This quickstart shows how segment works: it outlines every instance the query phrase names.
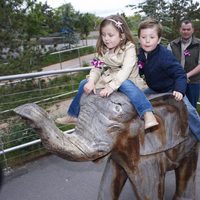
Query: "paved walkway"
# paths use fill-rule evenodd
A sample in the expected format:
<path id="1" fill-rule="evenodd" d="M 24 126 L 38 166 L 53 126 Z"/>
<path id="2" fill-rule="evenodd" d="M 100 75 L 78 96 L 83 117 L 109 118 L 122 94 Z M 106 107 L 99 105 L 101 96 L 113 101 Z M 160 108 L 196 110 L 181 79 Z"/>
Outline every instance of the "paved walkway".
<path id="1" fill-rule="evenodd" d="M 93 200 L 97 199 L 98 190 L 103 170 L 105 166 L 106 160 L 102 161 L 101 163 L 83 162 L 72 162 L 65 160 L 53 155 L 47 156 L 24 166 L 15 171 L 5 178 L 3 186 L 0 192 L 0 199 L 3 200 Z M 172 198 L 175 188 L 174 172 L 172 171 L 167 173 L 166 179 L 165 196 L 165 200 L 172 200 Z M 133 193 L 129 182 L 127 182 L 123 190 L 119 200 L 136 200 Z M 200 179 L 200 159 L 198 165 L 198 169 L 196 183 L 197 192 L 196 196 L 196 200 L 200 200 L 200 193 L 199 189 Z"/>
<path id="2" fill-rule="evenodd" d="M 54 70 L 63 69 L 72 68 L 76 68 L 84 65 L 85 63 L 90 64 L 90 61 L 94 58 L 94 54 L 88 54 L 90 55 L 83 56 L 79 58 L 74 59 L 60 63 L 54 64 L 43 68 L 43 71 Z"/>

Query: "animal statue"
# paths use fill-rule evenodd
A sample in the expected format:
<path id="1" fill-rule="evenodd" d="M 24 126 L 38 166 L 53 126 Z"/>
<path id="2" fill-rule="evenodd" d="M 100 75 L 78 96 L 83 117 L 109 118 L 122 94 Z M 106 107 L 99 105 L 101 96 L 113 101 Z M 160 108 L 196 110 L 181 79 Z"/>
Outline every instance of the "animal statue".
<path id="1" fill-rule="evenodd" d="M 188 115 L 186 107 L 184 103 L 175 101 L 172 94 L 151 95 L 149 98 L 154 108 L 154 112 L 159 125 L 148 130 L 144 130 L 144 121 L 138 117 L 135 110 L 130 103 L 128 98 L 121 93 L 115 92 L 107 98 L 103 98 L 98 95 L 83 95 L 81 99 L 81 107 L 79 117 L 73 133 L 69 134 L 64 133 L 55 125 L 54 121 L 50 118 L 45 110 L 33 103 L 24 105 L 17 107 L 14 111 L 31 124 L 39 134 L 43 144 L 49 151 L 65 159 L 75 161 L 94 161 L 109 155 L 107 162 L 102 178 L 98 195 L 98 200 L 115 200 L 119 199 L 120 194 L 127 179 L 129 179 L 134 193 L 138 200 L 160 200 L 164 199 L 164 191 L 165 175 L 167 171 L 175 170 L 176 184 L 176 189 L 173 200 L 190 199 L 195 199 L 195 179 L 198 155 L 198 144 L 188 127 Z"/>

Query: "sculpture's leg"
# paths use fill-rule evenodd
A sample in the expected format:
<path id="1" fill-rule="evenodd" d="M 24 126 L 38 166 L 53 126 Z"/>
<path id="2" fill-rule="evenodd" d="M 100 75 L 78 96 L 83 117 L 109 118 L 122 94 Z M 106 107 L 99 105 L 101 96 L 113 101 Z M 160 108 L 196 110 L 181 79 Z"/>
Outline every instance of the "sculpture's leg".
<path id="1" fill-rule="evenodd" d="M 98 196 L 98 200 L 118 200 L 123 187 L 127 179 L 127 176 L 124 170 L 116 163 L 110 158 L 108 160 L 105 168 L 104 171 L 100 185 Z"/>
<path id="2" fill-rule="evenodd" d="M 179 167 L 176 170 L 175 168 L 176 184 L 176 191 L 173 199 L 175 200 L 190 199 L 195 199 L 195 180 L 196 172 L 198 157 L 198 148 L 195 147 L 181 162 Z"/>
<path id="3" fill-rule="evenodd" d="M 138 200 L 142 200 L 146 199 L 151 200 L 163 200 L 164 198 L 165 171 L 162 167 L 161 162 L 158 162 L 155 157 L 149 158 L 144 158 L 144 160 L 141 160 L 139 164 L 138 165 L 137 169 L 131 172 L 127 172 L 128 176 L 130 180 L 137 199 Z"/>

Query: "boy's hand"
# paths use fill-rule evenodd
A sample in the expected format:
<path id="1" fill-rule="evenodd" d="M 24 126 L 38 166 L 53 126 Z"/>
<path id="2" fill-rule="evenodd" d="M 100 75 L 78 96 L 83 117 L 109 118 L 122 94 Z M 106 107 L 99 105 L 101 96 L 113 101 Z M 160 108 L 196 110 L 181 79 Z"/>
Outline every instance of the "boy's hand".
<path id="1" fill-rule="evenodd" d="M 96 93 L 96 88 L 93 80 L 89 80 L 84 86 L 84 92 L 88 95 L 93 91 L 95 95 Z"/>
<path id="2" fill-rule="evenodd" d="M 115 91 L 110 87 L 108 85 L 107 87 L 101 90 L 100 92 L 100 96 L 103 97 L 107 97 Z"/>
<path id="3" fill-rule="evenodd" d="M 173 95 L 175 98 L 175 100 L 179 101 L 183 99 L 183 94 L 179 92 L 175 91 L 173 91 Z"/>

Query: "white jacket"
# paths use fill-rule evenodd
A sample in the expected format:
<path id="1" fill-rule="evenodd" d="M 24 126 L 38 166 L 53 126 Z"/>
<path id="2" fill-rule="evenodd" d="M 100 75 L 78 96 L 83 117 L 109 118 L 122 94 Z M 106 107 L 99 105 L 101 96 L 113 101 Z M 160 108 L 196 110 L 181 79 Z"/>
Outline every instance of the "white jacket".
<path id="1" fill-rule="evenodd" d="M 132 81 L 141 89 L 143 89 L 147 87 L 145 83 L 141 77 L 139 75 L 139 70 L 137 64 L 137 58 L 136 54 L 135 45 L 128 41 L 123 50 L 119 48 L 116 50 L 114 54 L 109 54 L 109 52 L 107 52 L 101 57 L 97 57 L 100 59 L 99 60 L 103 61 L 105 65 L 102 69 L 96 68 L 93 66 L 88 77 L 90 79 L 94 80 L 97 89 L 101 88 L 105 88 L 105 86 L 110 86 L 113 90 L 117 90 L 121 85 L 124 81 L 128 79 Z"/>

